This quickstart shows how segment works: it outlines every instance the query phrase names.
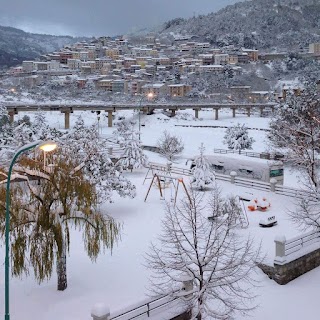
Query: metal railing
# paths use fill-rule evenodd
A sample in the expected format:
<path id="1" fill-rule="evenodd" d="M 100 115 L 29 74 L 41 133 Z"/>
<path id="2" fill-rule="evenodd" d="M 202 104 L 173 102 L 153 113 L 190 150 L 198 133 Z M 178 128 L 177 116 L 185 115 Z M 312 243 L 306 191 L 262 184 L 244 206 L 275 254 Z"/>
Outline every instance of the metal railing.
<path id="1" fill-rule="evenodd" d="M 320 238 L 320 230 L 316 230 L 316 231 L 313 230 L 301 236 L 298 236 L 294 238 L 285 241 L 285 256 L 295 253 L 299 251 L 304 247 L 309 246 L 312 244 L 319 242 Z"/>
<path id="2" fill-rule="evenodd" d="M 115 314 L 111 315 L 110 320 L 125 320 L 138 319 L 144 316 L 144 318 L 151 318 L 153 312 L 158 312 L 162 308 L 169 308 L 173 302 L 178 301 L 179 297 L 175 297 L 171 295 L 165 295 L 167 296 L 162 296 L 158 298 L 152 299 L 134 307 L 129 308 L 126 310 L 121 311 Z M 179 315 L 174 312 L 173 311 L 173 315 L 175 316 Z M 171 307 L 175 307 L 174 310 L 177 311 L 176 309 L 177 305 Z"/>

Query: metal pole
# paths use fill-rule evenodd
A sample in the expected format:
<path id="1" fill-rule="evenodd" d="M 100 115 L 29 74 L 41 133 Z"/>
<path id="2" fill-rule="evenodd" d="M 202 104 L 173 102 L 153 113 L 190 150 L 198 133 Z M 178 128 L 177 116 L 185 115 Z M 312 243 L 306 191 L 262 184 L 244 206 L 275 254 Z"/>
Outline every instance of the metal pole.
<path id="1" fill-rule="evenodd" d="M 10 204 L 10 183 L 13 166 L 16 160 L 20 154 L 31 149 L 32 149 L 42 142 L 37 140 L 37 142 L 17 151 L 12 160 L 9 168 L 6 187 L 6 214 L 5 219 L 6 217 L 5 224 L 5 316 L 4 320 L 10 320 L 9 303 L 9 266 L 10 268 L 9 261 L 9 247 L 10 243 L 9 239 L 10 225 L 10 210 L 9 212 Z"/>
<path id="2" fill-rule="evenodd" d="M 142 95 L 142 96 L 139 103 L 138 116 L 139 133 L 139 141 L 141 141 L 141 121 L 140 116 L 141 118 L 140 112 L 142 101 L 144 97 L 144 95 Z"/>
<path id="3" fill-rule="evenodd" d="M 43 169 L 45 172 L 46 162 L 46 151 L 42 151 L 44 152 L 44 164 Z"/>

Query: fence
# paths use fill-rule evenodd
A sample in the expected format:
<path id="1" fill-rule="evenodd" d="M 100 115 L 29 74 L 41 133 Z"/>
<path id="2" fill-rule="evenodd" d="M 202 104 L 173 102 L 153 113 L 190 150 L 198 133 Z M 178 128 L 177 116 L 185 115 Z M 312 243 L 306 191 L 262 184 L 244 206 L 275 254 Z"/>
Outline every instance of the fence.
<path id="1" fill-rule="evenodd" d="M 161 309 L 165 307 L 167 308 L 172 307 L 173 302 L 177 301 L 179 297 L 174 297 L 167 295 L 168 296 L 163 296 L 153 300 L 151 300 L 145 303 L 126 311 L 112 315 L 109 319 L 112 320 L 123 320 L 140 319 L 144 316 L 148 318 L 152 317 L 152 314 L 156 311 L 161 311 Z"/>
<path id="2" fill-rule="evenodd" d="M 188 315 L 190 311 L 185 302 L 180 299 L 182 297 L 188 299 L 192 298 L 193 292 L 193 279 L 186 275 L 185 277 L 181 278 L 182 286 L 179 290 L 172 292 L 171 294 L 160 296 L 156 298 L 146 300 L 133 306 L 128 307 L 121 311 L 111 315 L 109 309 L 106 305 L 99 303 L 94 306 L 91 313 L 93 320 L 123 320 L 144 319 L 148 318 L 157 319 L 189 319 Z"/>
<path id="3" fill-rule="evenodd" d="M 239 154 L 244 155 L 249 157 L 253 157 L 262 159 L 273 160 L 282 160 L 282 161 L 286 160 L 286 159 L 285 155 L 281 154 L 276 154 L 264 152 L 260 153 L 255 152 L 251 152 L 242 150 L 222 149 L 214 149 L 214 153 L 226 154 L 230 153 L 235 154 Z"/>
<path id="4" fill-rule="evenodd" d="M 270 191 L 280 195 L 292 197 L 300 199 L 309 196 L 310 194 L 307 190 L 297 189 L 288 187 L 281 185 L 276 184 L 276 181 L 271 179 L 270 183 L 262 181 L 254 180 L 238 177 L 235 175 L 228 175 L 217 173 L 215 173 L 215 178 L 218 180 L 229 182 L 240 186 L 269 192 Z M 145 180 L 148 179 L 148 173 L 150 170 L 160 172 L 167 174 L 173 174 L 189 176 L 191 175 L 191 170 L 184 168 L 174 167 L 170 165 L 152 162 L 150 162 L 148 168 L 149 169 L 145 178 Z"/>

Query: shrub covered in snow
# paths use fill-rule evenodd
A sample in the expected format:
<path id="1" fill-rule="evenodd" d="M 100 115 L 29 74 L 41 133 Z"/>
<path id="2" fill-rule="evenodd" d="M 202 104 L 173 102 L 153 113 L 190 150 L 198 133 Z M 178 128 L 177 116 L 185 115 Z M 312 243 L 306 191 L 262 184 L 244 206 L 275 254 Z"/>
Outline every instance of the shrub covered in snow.
<path id="1" fill-rule="evenodd" d="M 248 129 L 244 124 L 240 125 L 238 122 L 238 124 L 232 127 L 227 128 L 225 134 L 223 142 L 227 145 L 229 149 L 237 150 L 248 149 L 252 149 L 252 145 L 254 141 L 254 139 L 248 135 Z"/>

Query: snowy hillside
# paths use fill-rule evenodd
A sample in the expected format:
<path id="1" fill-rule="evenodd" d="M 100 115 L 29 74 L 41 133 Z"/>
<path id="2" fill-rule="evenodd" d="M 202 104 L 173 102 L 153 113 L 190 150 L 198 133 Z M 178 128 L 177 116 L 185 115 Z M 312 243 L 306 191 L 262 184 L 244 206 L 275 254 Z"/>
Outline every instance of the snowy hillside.
<path id="1" fill-rule="evenodd" d="M 162 35 L 186 35 L 193 36 L 220 46 L 234 45 L 241 47 L 264 49 L 279 49 L 292 50 L 306 47 L 309 43 L 316 42 L 320 40 L 319 28 L 320 24 L 320 0 L 297 0 L 293 1 L 289 0 L 253 0 L 238 3 L 229 6 L 217 12 L 188 19 L 177 18 L 166 23 L 162 31 Z"/>
<path id="2" fill-rule="evenodd" d="M 84 39 L 85 38 L 76 38 L 69 36 L 57 36 L 28 33 L 16 28 L 0 26 L 0 67 L 17 65 L 23 61 L 33 59 L 44 53 L 51 52 L 59 49 L 67 44 L 71 44 Z"/>

